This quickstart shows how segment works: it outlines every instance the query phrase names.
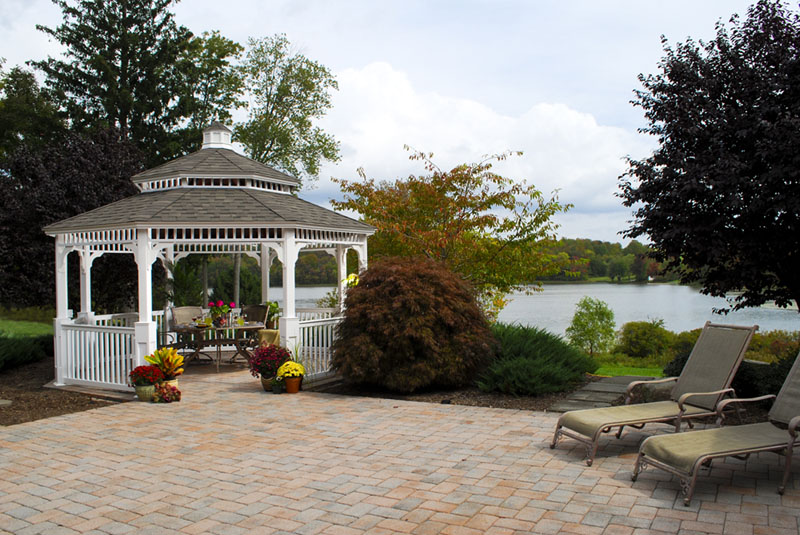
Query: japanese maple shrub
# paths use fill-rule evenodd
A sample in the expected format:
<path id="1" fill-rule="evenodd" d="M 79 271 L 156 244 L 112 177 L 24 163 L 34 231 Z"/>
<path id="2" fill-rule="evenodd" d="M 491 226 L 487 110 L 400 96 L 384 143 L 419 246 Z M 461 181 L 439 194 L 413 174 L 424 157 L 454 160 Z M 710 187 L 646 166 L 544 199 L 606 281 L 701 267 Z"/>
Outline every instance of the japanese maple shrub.
<path id="1" fill-rule="evenodd" d="M 472 289 L 462 277 L 452 272 L 439 262 L 422 258 L 385 258 L 373 264 L 361 277 L 358 285 L 348 290 L 345 303 L 344 318 L 338 328 L 338 335 L 333 345 L 332 365 L 351 384 L 377 387 L 399 392 L 409 392 L 430 387 L 455 387 L 468 384 L 492 359 L 494 342 L 488 323 L 478 306 Z"/>

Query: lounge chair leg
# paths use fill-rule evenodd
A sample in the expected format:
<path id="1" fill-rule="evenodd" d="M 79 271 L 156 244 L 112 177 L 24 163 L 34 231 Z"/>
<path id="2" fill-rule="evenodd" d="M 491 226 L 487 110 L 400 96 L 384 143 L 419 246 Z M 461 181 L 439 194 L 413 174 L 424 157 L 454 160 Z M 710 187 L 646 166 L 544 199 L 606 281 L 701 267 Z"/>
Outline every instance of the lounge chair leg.
<path id="1" fill-rule="evenodd" d="M 639 453 L 636 460 L 633 473 L 631 477 L 631 481 L 637 481 L 639 473 L 642 471 L 643 467 L 644 457 L 644 453 Z"/>
<path id="2" fill-rule="evenodd" d="M 684 505 L 688 507 L 692 499 L 697 477 L 697 470 L 695 470 L 690 480 L 687 480 L 683 478 L 680 479 L 680 483 L 682 491 L 684 495 Z"/>
<path id="3" fill-rule="evenodd" d="M 624 428 L 625 426 L 623 425 L 621 426 L 620 426 L 615 436 L 619 440 L 621 436 Z"/>
<path id="4" fill-rule="evenodd" d="M 586 463 L 588 467 L 592 466 L 594 458 L 598 449 L 599 445 L 599 439 L 595 438 L 591 445 L 587 445 L 587 456 Z"/>
<path id="5" fill-rule="evenodd" d="M 550 445 L 550 449 L 554 449 L 556 446 L 559 440 L 560 436 L 560 431 L 562 426 L 559 424 L 557 424 L 554 434 L 553 439 Z"/>
<path id="6" fill-rule="evenodd" d="M 778 493 L 783 495 L 786 487 L 788 483 L 788 480 L 791 474 L 791 468 L 793 452 L 793 448 L 794 436 L 791 440 L 785 453 L 786 460 L 785 461 L 785 467 L 784 472 L 781 483 L 778 488 Z"/>

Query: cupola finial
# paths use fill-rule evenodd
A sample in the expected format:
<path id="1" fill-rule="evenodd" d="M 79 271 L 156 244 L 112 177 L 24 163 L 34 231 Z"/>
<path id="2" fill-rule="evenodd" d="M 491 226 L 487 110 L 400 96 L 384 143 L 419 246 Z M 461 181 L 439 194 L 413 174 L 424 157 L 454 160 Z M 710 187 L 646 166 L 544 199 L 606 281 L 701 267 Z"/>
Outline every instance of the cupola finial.
<path id="1" fill-rule="evenodd" d="M 206 127 L 203 131 L 203 142 L 202 149 L 213 148 L 218 148 L 233 149 L 232 144 L 232 131 L 222 123 L 218 121 L 214 121 L 210 126 Z"/>

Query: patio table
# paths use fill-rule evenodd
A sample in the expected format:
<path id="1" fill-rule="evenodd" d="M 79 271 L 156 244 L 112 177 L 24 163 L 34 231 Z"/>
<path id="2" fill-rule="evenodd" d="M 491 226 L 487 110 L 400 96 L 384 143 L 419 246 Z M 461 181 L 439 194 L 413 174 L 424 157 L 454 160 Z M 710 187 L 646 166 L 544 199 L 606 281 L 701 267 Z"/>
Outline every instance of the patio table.
<path id="1" fill-rule="evenodd" d="M 228 360 L 232 363 L 239 354 L 249 361 L 251 354 L 248 349 L 251 342 L 252 336 L 247 336 L 247 333 L 256 332 L 264 327 L 264 323 L 250 322 L 242 325 L 233 325 L 218 327 L 211 325 L 199 324 L 176 326 L 175 331 L 192 335 L 195 351 L 186 359 L 190 360 L 199 356 L 205 347 L 216 346 L 216 366 L 218 372 L 222 356 L 222 345 L 232 343 L 235 348 L 235 354 Z M 211 333 L 208 337 L 205 332 Z M 232 337 L 228 336 L 232 332 Z"/>

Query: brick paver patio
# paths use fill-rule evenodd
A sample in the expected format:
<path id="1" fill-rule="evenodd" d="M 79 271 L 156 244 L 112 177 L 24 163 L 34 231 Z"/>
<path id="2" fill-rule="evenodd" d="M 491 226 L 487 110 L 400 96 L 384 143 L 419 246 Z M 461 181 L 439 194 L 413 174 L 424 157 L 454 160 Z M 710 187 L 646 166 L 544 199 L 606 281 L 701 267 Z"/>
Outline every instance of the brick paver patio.
<path id="1" fill-rule="evenodd" d="M 778 456 L 763 455 L 744 463 L 716 464 L 711 478 L 703 478 L 690 508 L 680 501 L 677 481 L 662 472 L 648 471 L 635 484 L 629 481 L 637 444 L 642 435 L 635 432 L 603 449 L 591 469 L 582 462 L 582 451 L 574 441 L 565 440 L 555 451 L 548 448 L 556 414 L 302 393 L 276 396 L 262 391 L 259 382 L 243 372 L 181 377 L 184 401 L 169 406 L 134 402 L 0 429 L 0 530 L 4 533 L 190 534 L 315 533 L 342 535 L 403 533 L 424 534 L 490 534 L 541 533 L 612 534 L 797 534 L 800 500 L 797 478 L 783 497 L 775 492 L 780 468 Z"/>

